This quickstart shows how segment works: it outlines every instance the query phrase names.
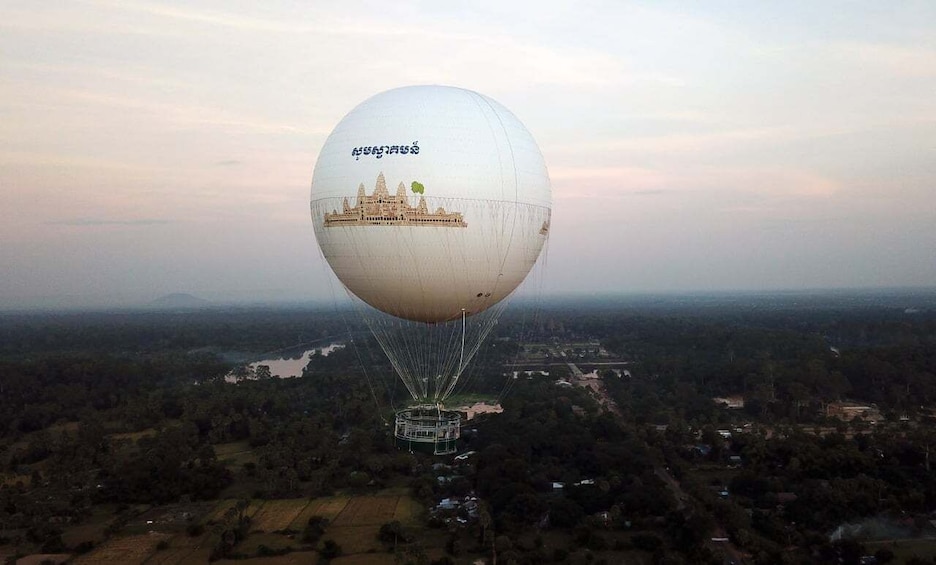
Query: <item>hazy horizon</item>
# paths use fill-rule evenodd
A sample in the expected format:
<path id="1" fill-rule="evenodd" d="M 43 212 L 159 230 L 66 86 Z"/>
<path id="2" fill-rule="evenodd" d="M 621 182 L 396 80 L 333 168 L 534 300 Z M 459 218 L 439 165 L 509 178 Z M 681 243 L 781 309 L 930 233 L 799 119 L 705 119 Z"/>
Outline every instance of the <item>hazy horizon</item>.
<path id="1" fill-rule="evenodd" d="M 220 302 L 329 301 L 339 289 L 317 249 L 307 206 L 312 168 L 328 133 L 354 105 L 381 91 L 409 84 L 449 84 L 481 92 L 504 104 L 528 127 L 544 154 L 553 184 L 553 220 L 542 291 L 548 295 L 779 291 L 932 287 L 936 282 L 936 6 L 929 2 L 734 4 L 719 3 L 485 2 L 467 7 L 421 2 L 308 5 L 280 2 L 238 6 L 213 0 L 179 4 L 142 0 L 111 4 L 90 0 L 56 5 L 10 2 L 0 7 L 0 187 L 0 309 L 137 305 L 177 291 Z"/>
<path id="2" fill-rule="evenodd" d="M 936 307 L 936 286 L 923 287 L 888 287 L 793 289 L 760 289 L 752 290 L 730 289 L 702 291 L 628 291 L 595 293 L 570 291 L 535 294 L 523 293 L 509 298 L 511 309 L 533 303 L 538 307 L 568 303 L 582 304 L 592 301 L 636 304 L 651 302 L 703 303 L 709 301 L 723 303 L 750 300 L 754 303 L 765 300 L 794 300 L 798 298 L 861 301 L 904 307 L 921 307 L 925 309 Z M 287 296 L 247 297 L 239 298 L 200 295 L 188 293 L 172 293 L 153 298 L 135 299 L 124 297 L 93 297 L 72 296 L 40 297 L 30 301 L 0 302 L 0 314 L 107 312 L 112 311 L 172 311 L 241 309 L 245 308 L 276 309 L 354 310 L 351 299 L 343 292 L 334 298 L 314 298 Z"/>

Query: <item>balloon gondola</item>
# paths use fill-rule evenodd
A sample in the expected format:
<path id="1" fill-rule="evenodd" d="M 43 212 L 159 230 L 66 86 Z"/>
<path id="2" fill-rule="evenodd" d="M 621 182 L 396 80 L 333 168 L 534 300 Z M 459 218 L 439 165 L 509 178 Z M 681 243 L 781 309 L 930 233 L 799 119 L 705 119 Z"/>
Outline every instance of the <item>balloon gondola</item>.
<path id="1" fill-rule="evenodd" d="M 411 86 L 383 92 L 361 103 L 342 119 L 324 143 L 314 169 L 310 202 L 314 232 L 323 256 L 350 296 L 411 396 L 413 405 L 396 413 L 394 433 L 398 446 L 441 454 L 454 453 L 460 432 L 459 414 L 443 407 L 505 306 L 504 299 L 514 292 L 536 263 L 550 234 L 551 190 L 544 159 L 531 135 L 513 114 L 492 99 L 467 89 L 438 86 Z"/>

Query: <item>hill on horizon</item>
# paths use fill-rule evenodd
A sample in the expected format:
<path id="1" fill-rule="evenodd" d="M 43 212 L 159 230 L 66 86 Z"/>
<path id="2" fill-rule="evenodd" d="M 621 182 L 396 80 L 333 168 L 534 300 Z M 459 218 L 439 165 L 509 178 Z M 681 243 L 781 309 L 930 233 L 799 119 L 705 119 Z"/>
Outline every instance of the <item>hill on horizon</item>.
<path id="1" fill-rule="evenodd" d="M 187 293 L 173 293 L 159 297 L 148 304 L 155 308 L 201 308 L 211 306 L 213 303 L 209 300 L 203 299 Z"/>

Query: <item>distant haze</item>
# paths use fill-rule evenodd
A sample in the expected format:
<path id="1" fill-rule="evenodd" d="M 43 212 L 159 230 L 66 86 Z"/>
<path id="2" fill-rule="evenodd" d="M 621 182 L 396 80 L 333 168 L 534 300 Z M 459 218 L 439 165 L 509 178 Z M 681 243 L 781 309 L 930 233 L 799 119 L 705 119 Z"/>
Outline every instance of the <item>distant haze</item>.
<path id="1" fill-rule="evenodd" d="M 549 294 L 922 286 L 936 283 L 936 2 L 623 3 L 617 2 L 480 2 L 460 7 L 446 2 L 270 2 L 238 5 L 219 1 L 165 3 L 139 2 L 2 3 L 0 18 L 0 307 L 146 303 L 175 292 L 213 301 L 328 300 L 339 290 L 317 250 L 307 207 L 312 168 L 328 132 L 355 104 L 380 91 L 407 84 L 453 84 L 487 94 L 513 111 L 534 135 L 544 153 L 554 187 L 554 211 L 544 289 Z"/>

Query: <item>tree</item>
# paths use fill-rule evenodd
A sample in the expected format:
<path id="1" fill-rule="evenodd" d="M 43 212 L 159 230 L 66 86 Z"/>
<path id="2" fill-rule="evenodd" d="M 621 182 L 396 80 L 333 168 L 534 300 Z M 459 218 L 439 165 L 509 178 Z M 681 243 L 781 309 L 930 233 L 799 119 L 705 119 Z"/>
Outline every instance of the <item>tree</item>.
<path id="1" fill-rule="evenodd" d="M 323 559 L 332 559 L 337 557 L 342 554 L 342 550 L 341 546 L 331 539 L 328 539 L 324 541 L 322 549 L 321 548 L 319 552 Z"/>
<path id="2" fill-rule="evenodd" d="M 307 543 L 313 544 L 317 543 L 324 533 L 328 524 L 328 519 L 321 516 L 311 516 L 308 521 L 303 531 L 303 541 Z"/>
<path id="3" fill-rule="evenodd" d="M 409 543 L 413 541 L 412 535 L 406 531 L 399 521 L 392 521 L 382 525 L 378 533 L 378 538 L 382 543 L 395 548 L 400 543 Z"/>

